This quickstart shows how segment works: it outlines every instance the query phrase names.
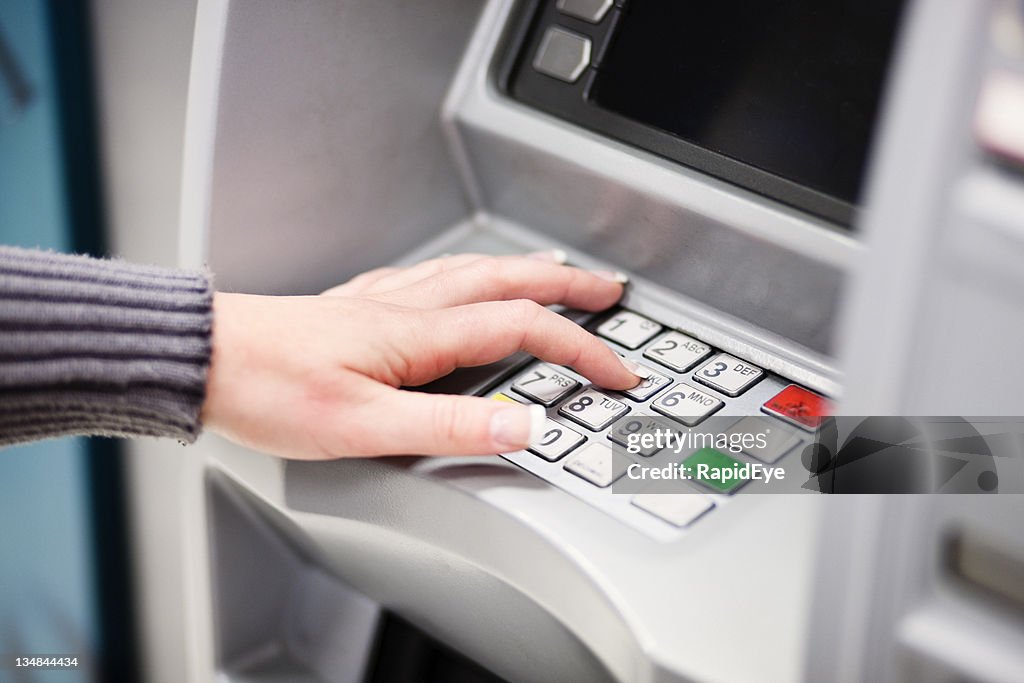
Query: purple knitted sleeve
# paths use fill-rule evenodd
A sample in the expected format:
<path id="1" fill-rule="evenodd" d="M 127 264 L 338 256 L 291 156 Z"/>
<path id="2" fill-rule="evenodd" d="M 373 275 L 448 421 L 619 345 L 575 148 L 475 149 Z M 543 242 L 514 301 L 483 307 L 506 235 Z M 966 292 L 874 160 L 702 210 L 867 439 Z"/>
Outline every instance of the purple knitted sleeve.
<path id="1" fill-rule="evenodd" d="M 0 445 L 70 434 L 121 436 L 148 435 L 173 437 L 191 444 L 200 432 L 199 416 L 211 350 L 212 292 L 210 278 L 202 273 L 135 265 L 123 262 L 0 246 Z"/>

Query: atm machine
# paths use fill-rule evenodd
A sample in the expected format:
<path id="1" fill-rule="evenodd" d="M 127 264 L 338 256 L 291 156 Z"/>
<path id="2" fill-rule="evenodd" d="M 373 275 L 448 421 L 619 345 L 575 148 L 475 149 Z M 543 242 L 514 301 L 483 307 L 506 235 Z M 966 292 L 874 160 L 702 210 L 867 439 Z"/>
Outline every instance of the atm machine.
<path id="1" fill-rule="evenodd" d="M 151 644 L 181 653 L 190 680 L 259 681 L 1024 681 L 1024 501 L 1020 473 L 1022 399 L 1024 315 L 1024 4 L 1010 0 L 706 3 L 641 0 L 305 0 L 201 0 L 198 5 L 187 122 L 181 249 L 184 265 L 210 264 L 221 289 L 268 293 L 315 293 L 371 267 L 467 251 L 500 254 L 561 247 L 573 264 L 627 271 L 632 281 L 619 309 L 584 320 L 622 352 L 716 401 L 716 414 L 772 421 L 789 440 L 770 457 L 798 462 L 812 434 L 772 402 L 787 388 L 832 400 L 836 414 L 855 416 L 996 416 L 971 423 L 977 435 L 998 431 L 1000 477 L 953 495 L 736 495 L 712 490 L 686 509 L 610 489 L 572 455 L 612 435 L 601 416 L 573 421 L 553 402 L 551 419 L 581 436 L 571 454 L 531 451 L 480 458 L 393 458 L 284 463 L 206 435 L 182 457 L 180 554 L 161 565 L 175 580 L 142 592 L 143 610 L 159 590 L 175 590 L 185 612 L 176 641 Z M 429 390 L 531 398 L 522 378 L 532 360 L 518 355 L 495 366 L 457 372 Z M 672 417 L 668 400 L 620 397 L 626 407 Z M 716 380 L 715 361 L 745 370 Z"/>

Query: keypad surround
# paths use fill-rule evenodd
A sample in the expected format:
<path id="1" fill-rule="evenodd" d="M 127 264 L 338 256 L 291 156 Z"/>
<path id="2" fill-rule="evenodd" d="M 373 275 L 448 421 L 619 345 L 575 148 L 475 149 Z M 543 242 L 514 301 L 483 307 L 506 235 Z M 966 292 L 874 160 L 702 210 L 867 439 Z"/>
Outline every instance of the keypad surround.
<path id="1" fill-rule="evenodd" d="M 671 462 L 680 463 L 695 452 L 676 454 L 670 450 L 646 449 L 628 454 L 623 443 L 630 430 L 650 429 L 653 420 L 680 432 L 700 428 L 700 422 L 712 416 L 730 431 L 741 428 L 741 420 L 765 420 L 775 434 L 764 451 L 726 454 L 731 462 L 772 464 L 797 455 L 814 435 L 768 409 L 791 394 L 779 396 L 789 387 L 796 386 L 825 402 L 825 398 L 749 361 L 733 349 L 724 350 L 701 339 L 699 335 L 623 308 L 593 318 L 586 326 L 605 341 L 619 354 L 659 376 L 658 386 L 641 391 L 614 392 L 592 386 L 588 380 L 571 369 L 532 360 L 489 388 L 523 402 L 541 402 L 530 398 L 523 383 L 532 377 L 535 386 L 542 381 L 533 371 L 540 365 L 577 383 L 571 391 L 545 403 L 548 415 L 547 440 L 551 440 L 552 430 L 561 430 L 563 435 L 546 446 L 537 443 L 528 450 L 502 455 L 516 464 L 655 540 L 668 542 L 679 538 L 720 515 L 716 511 L 736 501 L 735 491 L 758 485 L 744 482 L 721 491 L 696 481 L 679 483 L 681 493 L 615 493 L 615 482 L 632 462 L 660 466 Z M 701 410 L 677 408 L 674 415 L 665 399 L 685 389 L 686 395 L 703 396 L 710 403 Z M 701 370 L 716 362 L 729 363 L 720 377 L 699 377 Z M 657 359 L 686 343 L 688 355 L 671 357 L 667 363 Z M 665 349 L 662 354 L 654 353 L 653 348 Z"/>

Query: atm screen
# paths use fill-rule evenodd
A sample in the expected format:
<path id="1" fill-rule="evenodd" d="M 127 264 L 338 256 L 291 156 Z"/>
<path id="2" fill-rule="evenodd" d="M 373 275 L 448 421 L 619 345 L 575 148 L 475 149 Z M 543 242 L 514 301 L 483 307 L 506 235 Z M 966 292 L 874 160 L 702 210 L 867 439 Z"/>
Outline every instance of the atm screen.
<path id="1" fill-rule="evenodd" d="M 905 0 L 780 0 L 693 2 L 678 0 L 642 0 L 620 3 L 609 0 L 540 0 L 519 5 L 527 10 L 510 31 L 509 49 L 498 70 L 498 87 L 525 103 L 582 126 L 825 219 L 842 229 L 853 226 L 886 81 L 891 71 Z"/>
<path id="2" fill-rule="evenodd" d="M 850 204 L 856 205 L 903 3 L 899 0 L 802 0 L 689 2 L 648 0 L 628 4 L 588 95 L 596 105 L 710 150 Z"/>

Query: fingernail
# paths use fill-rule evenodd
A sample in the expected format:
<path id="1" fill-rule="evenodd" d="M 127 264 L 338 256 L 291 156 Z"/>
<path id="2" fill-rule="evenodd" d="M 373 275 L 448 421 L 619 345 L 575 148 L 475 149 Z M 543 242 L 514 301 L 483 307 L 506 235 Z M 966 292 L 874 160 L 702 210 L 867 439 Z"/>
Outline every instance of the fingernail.
<path id="1" fill-rule="evenodd" d="M 596 276 L 609 281 L 624 285 L 629 282 L 629 277 L 624 273 L 616 271 L 611 271 L 598 270 L 594 271 L 590 271 Z"/>
<path id="2" fill-rule="evenodd" d="M 534 404 L 527 406 L 512 406 L 498 411 L 492 416 L 490 426 L 491 436 L 493 441 L 501 452 L 522 449 L 542 439 L 544 433 L 545 419 L 545 410 L 542 406 Z"/>
<path id="3" fill-rule="evenodd" d="M 547 261 L 562 265 L 566 264 L 568 260 L 568 255 L 563 249 L 554 249 L 526 254 L 526 257 L 534 260 Z"/>
<path id="4" fill-rule="evenodd" d="M 652 376 L 650 371 L 635 362 L 620 355 L 618 357 L 623 366 L 632 374 L 643 379 L 647 379 Z"/>

